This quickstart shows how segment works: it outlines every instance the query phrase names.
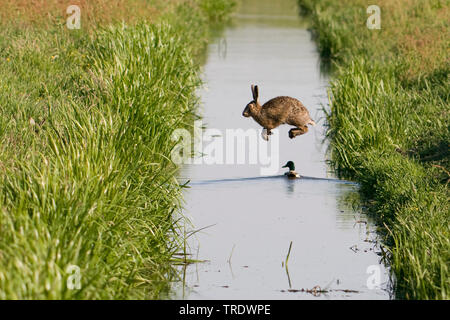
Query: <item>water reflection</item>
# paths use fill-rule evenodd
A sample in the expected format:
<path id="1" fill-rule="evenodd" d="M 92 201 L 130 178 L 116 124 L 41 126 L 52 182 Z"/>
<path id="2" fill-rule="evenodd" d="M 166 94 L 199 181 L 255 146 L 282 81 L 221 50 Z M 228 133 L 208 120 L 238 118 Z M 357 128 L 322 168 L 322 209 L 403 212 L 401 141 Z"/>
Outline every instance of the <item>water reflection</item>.
<path id="1" fill-rule="evenodd" d="M 357 185 L 335 179 L 326 164 L 325 156 L 327 145 L 323 143 L 326 129 L 323 124 L 323 106 L 327 104 L 327 78 L 321 75 L 317 51 L 309 33 L 297 15 L 295 0 L 271 1 L 244 1 L 232 26 L 224 30 L 224 38 L 210 45 L 204 76 L 209 89 L 201 92 L 203 104 L 203 121 L 207 127 L 222 130 L 229 128 L 258 128 L 257 123 L 241 116 L 243 108 L 250 99 L 250 83 L 259 84 L 262 101 L 278 95 L 289 95 L 300 99 L 309 109 L 312 117 L 319 123 L 313 130 L 295 139 L 287 139 L 289 126 L 280 127 L 280 173 L 274 177 L 259 176 L 259 165 L 192 165 L 183 167 L 180 179 L 191 179 L 190 188 L 185 191 L 186 206 L 184 212 L 196 229 L 208 227 L 188 239 L 192 258 L 206 261 L 185 266 L 180 271 L 182 282 L 174 284 L 173 298 L 196 299 L 347 299 L 388 299 L 390 294 L 383 287 L 371 290 L 367 286 L 369 266 L 377 266 L 384 281 L 388 275 L 376 252 L 376 236 L 374 224 L 360 212 L 357 199 Z M 299 172 L 308 178 L 291 180 L 283 176 L 281 166 L 289 160 L 294 161 Z M 291 242 L 292 246 L 287 265 L 286 256 Z"/>
<path id="2" fill-rule="evenodd" d="M 289 180 L 287 184 L 286 192 L 288 196 L 292 196 L 294 194 L 295 190 L 295 182 L 293 180 Z"/>

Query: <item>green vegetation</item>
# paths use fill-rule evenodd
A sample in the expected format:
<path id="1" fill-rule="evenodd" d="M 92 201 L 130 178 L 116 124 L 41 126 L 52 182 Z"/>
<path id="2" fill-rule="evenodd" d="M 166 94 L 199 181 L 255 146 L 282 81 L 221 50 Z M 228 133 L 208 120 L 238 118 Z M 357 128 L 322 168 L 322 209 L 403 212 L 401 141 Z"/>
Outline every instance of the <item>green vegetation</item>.
<path id="1" fill-rule="evenodd" d="M 150 10 L 135 21 L 120 21 L 123 17 L 108 18 L 106 9 L 104 18 L 94 14 L 97 4 L 107 5 L 108 1 L 89 2 L 83 17 L 93 17 L 79 30 L 65 29 L 65 15 L 45 14 L 43 20 L 33 21 L 22 15 L 17 21 L 3 21 L 0 38 L 0 299 L 145 299 L 161 297 L 168 290 L 169 282 L 175 275 L 172 264 L 182 244 L 174 214 L 180 206 L 180 186 L 174 176 L 177 169 L 169 157 L 175 143 L 169 138 L 176 127 L 187 127 L 197 105 L 195 91 L 199 84 L 198 63 L 192 59 L 204 47 L 211 21 L 222 21 L 232 7 L 231 0 L 153 1 L 136 1 L 120 0 L 122 7 L 126 9 L 128 4 L 138 11 Z M 66 282 L 73 273 L 71 265 L 79 266 L 81 273 L 81 289 L 70 290 Z M 30 9 L 30 15 L 49 10 L 51 4 L 60 7 L 61 1 L 40 2 L 41 7 Z M 0 0 L 3 9 L 12 2 Z"/>
<path id="2" fill-rule="evenodd" d="M 329 135 L 332 141 L 332 162 L 340 176 L 355 179 L 361 183 L 361 191 L 367 200 L 370 213 L 374 214 L 385 230 L 391 268 L 396 280 L 396 297 L 410 299 L 450 299 L 450 252 L 449 163 L 449 61 L 448 52 L 450 37 L 449 0 L 408 0 L 403 1 L 387 0 L 374 1 L 354 0 L 337 1 L 327 0 L 299 0 L 300 6 L 310 16 L 320 52 L 324 59 L 334 63 L 335 70 L 330 90 L 331 100 L 331 111 L 327 118 L 330 124 Z M 366 7 L 375 3 L 381 8 L 381 30 L 369 30 L 366 26 L 367 14 Z"/>

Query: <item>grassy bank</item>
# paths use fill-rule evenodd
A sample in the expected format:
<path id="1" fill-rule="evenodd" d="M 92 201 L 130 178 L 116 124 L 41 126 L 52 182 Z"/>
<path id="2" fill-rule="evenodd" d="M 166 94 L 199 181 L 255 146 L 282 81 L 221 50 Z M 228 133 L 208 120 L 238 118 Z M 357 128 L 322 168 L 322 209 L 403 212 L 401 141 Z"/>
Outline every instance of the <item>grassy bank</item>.
<path id="1" fill-rule="evenodd" d="M 192 58 L 204 48 L 210 24 L 224 19 L 232 7 L 230 0 L 140 1 L 71 1 L 81 7 L 82 27 L 79 31 L 66 29 L 66 4 L 61 1 L 37 1 L 33 2 L 0 0 L 1 15 L 0 50 L 0 299 L 104 299 L 157 298 L 164 294 L 175 274 L 172 267 L 181 242 L 173 215 L 179 207 L 181 189 L 174 177 L 177 168 L 169 159 L 174 143 L 170 137 L 175 128 L 188 127 L 197 103 L 195 91 L 199 84 L 198 63 Z M 80 288 L 75 287 L 79 278 Z"/>
<path id="2" fill-rule="evenodd" d="M 399 1 L 385 0 L 374 2 L 359 0 L 332 1 L 328 0 L 298 0 L 303 12 L 310 15 L 314 34 L 322 57 L 334 64 L 335 70 L 331 86 L 331 112 L 328 117 L 330 126 L 329 135 L 332 141 L 332 162 L 340 175 L 360 182 L 371 213 L 377 217 L 385 232 L 392 271 L 396 279 L 396 298 L 419 299 L 448 299 L 450 292 L 449 266 L 450 262 L 450 216 L 448 183 L 449 179 L 449 76 L 450 2 L 443 0 L 422 1 L 418 0 Z M 381 29 L 368 30 L 366 7 L 376 3 L 381 8 Z"/>

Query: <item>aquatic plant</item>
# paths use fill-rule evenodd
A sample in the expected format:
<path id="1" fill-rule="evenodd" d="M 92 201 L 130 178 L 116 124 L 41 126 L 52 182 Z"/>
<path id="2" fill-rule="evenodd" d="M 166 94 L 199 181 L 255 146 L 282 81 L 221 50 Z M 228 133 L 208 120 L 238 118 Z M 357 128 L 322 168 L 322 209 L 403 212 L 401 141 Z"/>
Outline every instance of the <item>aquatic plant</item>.
<path id="1" fill-rule="evenodd" d="M 175 274 L 172 263 L 183 244 L 174 214 L 180 206 L 181 187 L 175 177 L 177 167 L 170 161 L 170 153 L 175 143 L 169 138 L 176 127 L 187 127 L 187 121 L 195 112 L 197 101 L 195 91 L 199 84 L 198 64 L 193 57 L 203 47 L 208 35 L 209 16 L 221 14 L 208 12 L 207 0 L 197 1 L 154 2 L 155 8 L 161 10 L 156 23 L 149 23 L 147 16 L 143 21 L 96 23 L 86 29 L 68 30 L 61 24 L 24 22 L 7 21 L 0 34 L 0 299 L 110 299 L 157 298 L 164 294 Z M 189 14 L 189 22 L 183 15 Z"/>
<path id="2" fill-rule="evenodd" d="M 418 299 L 448 299 L 450 290 L 449 262 L 450 252 L 449 204 L 448 200 L 449 162 L 448 143 L 450 139 L 448 106 L 449 102 L 448 25 L 449 1 L 401 1 L 385 0 L 377 2 L 381 9 L 381 30 L 371 30 L 366 27 L 366 9 L 370 3 L 362 0 L 347 0 L 338 2 L 327 0 L 314 1 L 298 0 L 304 12 L 312 15 L 312 23 L 322 56 L 331 59 L 334 64 L 334 72 L 330 90 L 330 104 L 328 136 L 331 140 L 332 157 L 330 162 L 341 176 L 357 180 L 361 183 L 361 191 L 368 203 L 369 212 L 375 216 L 386 236 L 385 240 L 389 250 L 389 263 L 396 280 L 395 294 L 397 298 Z"/>

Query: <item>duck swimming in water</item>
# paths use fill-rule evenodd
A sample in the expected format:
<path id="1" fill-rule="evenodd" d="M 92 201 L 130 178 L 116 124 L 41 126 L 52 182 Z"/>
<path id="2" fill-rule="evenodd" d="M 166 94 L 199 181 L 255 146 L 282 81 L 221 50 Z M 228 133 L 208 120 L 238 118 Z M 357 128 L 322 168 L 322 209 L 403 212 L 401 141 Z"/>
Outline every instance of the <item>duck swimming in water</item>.
<path id="1" fill-rule="evenodd" d="M 284 174 L 285 175 L 289 178 L 295 179 L 293 178 L 298 178 L 302 177 L 295 171 L 295 166 L 293 161 L 289 161 L 281 168 L 289 168 L 289 171 Z"/>

